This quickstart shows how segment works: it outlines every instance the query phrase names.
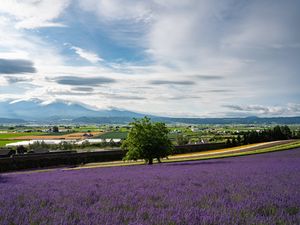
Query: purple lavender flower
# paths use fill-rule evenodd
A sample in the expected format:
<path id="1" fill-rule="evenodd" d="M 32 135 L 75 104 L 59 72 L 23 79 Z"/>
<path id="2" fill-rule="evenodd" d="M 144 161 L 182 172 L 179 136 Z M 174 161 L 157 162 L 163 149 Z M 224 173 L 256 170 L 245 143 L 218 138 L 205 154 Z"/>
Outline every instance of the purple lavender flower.
<path id="1" fill-rule="evenodd" d="M 0 224 L 147 224 L 300 224 L 300 149 L 287 151 L 242 157 L 213 160 L 163 164 L 150 166 L 136 166 L 88 169 L 68 171 L 59 170 L 51 172 L 24 174 L 8 174 L 0 176 Z"/>

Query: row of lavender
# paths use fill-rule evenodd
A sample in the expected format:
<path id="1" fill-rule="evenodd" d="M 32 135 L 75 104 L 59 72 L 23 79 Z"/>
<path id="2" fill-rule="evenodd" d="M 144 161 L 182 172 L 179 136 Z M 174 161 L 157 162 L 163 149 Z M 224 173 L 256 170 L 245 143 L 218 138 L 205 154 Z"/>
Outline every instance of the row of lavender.
<path id="1" fill-rule="evenodd" d="M 0 179 L 0 224 L 300 224 L 300 149 L 252 156 L 214 160 L 164 164 L 160 165 L 89 169 L 73 171 L 59 171 L 29 174 L 16 174 L 2 175 Z"/>

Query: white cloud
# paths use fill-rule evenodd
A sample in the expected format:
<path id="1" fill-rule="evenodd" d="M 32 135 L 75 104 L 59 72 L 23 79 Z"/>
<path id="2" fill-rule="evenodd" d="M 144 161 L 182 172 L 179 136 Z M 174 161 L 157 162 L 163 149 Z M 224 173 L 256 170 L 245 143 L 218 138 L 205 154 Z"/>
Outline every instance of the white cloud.
<path id="1" fill-rule="evenodd" d="M 58 22 L 54 22 L 55 19 L 57 19 L 70 3 L 70 0 L 25 0 L 21 1 L 15 0 L 2 0 L 0 6 L 0 12 L 5 13 L 11 16 L 16 20 L 16 28 L 23 28 L 30 29 L 42 27 L 51 27 L 64 26 L 63 24 Z"/>
<path id="2" fill-rule="evenodd" d="M 8 84 L 8 82 L 6 78 L 5 77 L 1 77 L 0 75 L 0 87 L 3 86 L 7 86 Z"/>
<path id="3" fill-rule="evenodd" d="M 281 48 L 285 46 L 292 47 L 296 47 L 299 40 L 299 31 L 292 28 L 297 22 L 300 19 L 297 3 L 292 1 L 271 1 L 273 2 L 265 1 L 254 1 L 246 6 L 242 10 L 239 16 L 239 23 L 237 23 L 232 27 L 231 32 L 224 40 L 224 43 L 226 43 L 232 47 L 245 48 L 251 49 L 252 48 L 256 49 L 276 48 Z"/>
<path id="4" fill-rule="evenodd" d="M 151 1 L 126 0 L 89 0 L 81 1 L 79 0 L 79 4 L 83 7 L 83 9 L 88 11 L 92 11 L 99 15 L 100 20 L 101 19 L 113 21 L 116 20 L 122 21 L 123 20 L 133 20 L 136 22 L 142 21 L 146 21 L 150 17 L 151 11 Z"/>
<path id="5" fill-rule="evenodd" d="M 148 113 L 163 114 L 190 114 L 196 116 L 222 115 L 224 104 L 237 104 L 246 103 L 253 106 L 261 105 L 261 112 L 272 113 L 290 113 L 281 109 L 287 100 L 299 95 L 299 63 L 295 63 L 299 53 L 286 51 L 287 46 L 291 51 L 299 47 L 299 32 L 297 28 L 297 7 L 282 1 L 274 1 L 275 3 L 256 1 L 243 1 L 238 3 L 234 1 L 170 0 L 151 0 L 147 1 L 131 0 L 98 0 L 72 1 L 82 7 L 89 15 L 76 11 L 78 5 L 72 8 L 71 14 L 77 17 L 69 24 L 73 28 L 88 27 L 88 32 L 100 32 L 118 50 L 120 46 L 125 47 L 124 59 L 110 61 L 114 52 L 103 60 L 102 53 L 90 51 L 95 43 L 101 49 L 101 42 L 96 43 L 94 36 L 90 40 L 85 32 L 82 39 L 89 42 L 86 49 L 80 45 L 81 36 L 74 42 L 74 36 L 64 37 L 63 42 L 72 43 L 77 46 L 63 45 L 45 37 L 45 33 L 34 30 L 15 29 L 15 27 L 24 28 L 36 28 L 48 26 L 61 26 L 66 21 L 60 20 L 71 1 L 55 0 L 44 1 L 15 1 L 4 0 L 0 7 L 0 58 L 33 60 L 38 72 L 31 79 L 31 83 L 36 86 L 19 94 L 1 94 L 1 97 L 35 98 L 72 100 L 99 107 L 108 107 L 115 106 Z M 59 76 L 104 77 L 115 79 L 115 83 L 95 87 L 88 96 L 75 93 L 71 86 L 58 84 L 53 81 Z M 70 51 L 70 47 L 78 56 L 94 64 L 90 66 L 75 65 L 65 53 Z M 139 64 L 131 59 L 130 51 L 132 47 L 142 56 L 146 55 Z M 182 85 L 172 85 L 172 81 L 189 79 L 196 84 L 187 87 Z M 203 79 L 193 80 L 192 76 L 203 74 L 207 77 L 223 76 L 223 79 Z M 161 85 L 150 84 L 154 80 L 163 80 L 171 85 Z M 266 109 L 262 106 L 270 100 L 272 104 L 281 106 Z M 5 79 L 0 78 L 1 86 L 8 85 Z M 91 19 L 99 22 L 87 23 Z M 58 28 L 67 32 L 68 28 Z M 126 61 L 126 57 L 130 58 L 130 62 Z M 107 52 L 110 46 L 105 46 Z M 91 12 L 97 16 L 93 18 Z M 225 90 L 220 92 L 211 90 Z M 101 34 L 95 33 L 95 37 Z"/>
<path id="6" fill-rule="evenodd" d="M 64 64 L 63 57 L 59 54 L 59 50 L 52 44 L 49 43 L 41 37 L 38 36 L 38 33 L 30 33 L 23 30 L 15 29 L 14 27 L 15 21 L 11 19 L 0 14 L 0 48 L 1 50 L 0 57 L 6 59 L 20 59 L 31 60 L 38 69 L 39 72 L 45 72 L 45 68 L 52 68 L 55 66 L 59 66 Z"/>
<path id="7" fill-rule="evenodd" d="M 224 107 L 240 112 L 245 112 L 251 114 L 263 116 L 276 116 L 287 115 L 292 116 L 299 115 L 300 111 L 300 104 L 294 103 L 289 103 L 285 106 L 274 106 L 254 105 L 225 105 Z"/>
<path id="8" fill-rule="evenodd" d="M 96 63 L 99 62 L 104 61 L 103 59 L 96 54 L 94 53 L 81 48 L 73 46 L 73 47 L 70 48 L 73 49 L 76 53 L 77 54 L 82 58 L 92 63 Z"/>

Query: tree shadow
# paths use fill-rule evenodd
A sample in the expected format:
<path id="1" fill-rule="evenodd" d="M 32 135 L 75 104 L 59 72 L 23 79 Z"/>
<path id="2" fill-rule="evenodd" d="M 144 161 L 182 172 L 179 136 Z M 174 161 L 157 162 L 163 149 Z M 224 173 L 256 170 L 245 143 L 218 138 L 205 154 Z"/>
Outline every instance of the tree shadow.
<path id="1" fill-rule="evenodd" d="M 207 165 L 224 164 L 228 164 L 232 163 L 231 161 L 227 161 L 221 160 L 223 161 L 196 161 L 198 162 L 193 161 L 185 162 L 171 163 L 165 166 L 186 166 L 186 165 L 190 166 L 203 165 Z"/>
<path id="2" fill-rule="evenodd" d="M 6 176 L 4 176 L 0 174 L 0 184 L 3 183 L 7 183 L 9 180 L 10 179 Z"/>

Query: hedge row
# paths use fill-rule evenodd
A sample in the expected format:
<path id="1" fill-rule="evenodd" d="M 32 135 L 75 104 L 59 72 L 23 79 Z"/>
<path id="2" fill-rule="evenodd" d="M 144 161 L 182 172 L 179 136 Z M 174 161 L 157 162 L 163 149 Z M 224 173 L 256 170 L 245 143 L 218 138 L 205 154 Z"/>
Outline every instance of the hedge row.
<path id="1" fill-rule="evenodd" d="M 118 150 L 114 150 L 98 152 L 90 152 L 78 153 L 75 151 L 53 152 L 37 154 L 33 154 L 15 155 L 11 157 L 5 158 L 0 158 L 0 172 L 14 171 L 17 170 L 32 169 L 49 167 L 58 166 L 67 166 L 76 165 L 94 162 L 102 162 L 122 160 L 126 153 L 120 149 Z M 197 152 L 201 151 L 218 149 L 226 147 L 226 143 L 214 143 L 212 144 L 200 144 L 179 146 L 175 146 L 174 150 L 174 154 L 188 153 L 193 152 Z"/>
<path id="2" fill-rule="evenodd" d="M 19 170 L 39 168 L 47 167 L 60 166 L 66 166 L 75 165 L 94 162 L 102 162 L 120 160 L 124 157 L 125 154 L 124 151 L 118 150 L 113 151 L 93 152 L 80 153 L 72 152 L 46 154 L 39 154 L 21 155 L 15 156 L 8 158 L 4 158 L 0 159 L 0 172 L 3 172 Z"/>
<path id="3" fill-rule="evenodd" d="M 199 152 L 209 150 L 213 150 L 220 149 L 228 147 L 225 143 L 209 143 L 207 144 L 191 144 L 187 145 L 175 146 L 173 154 L 180 154 L 184 153 Z"/>

